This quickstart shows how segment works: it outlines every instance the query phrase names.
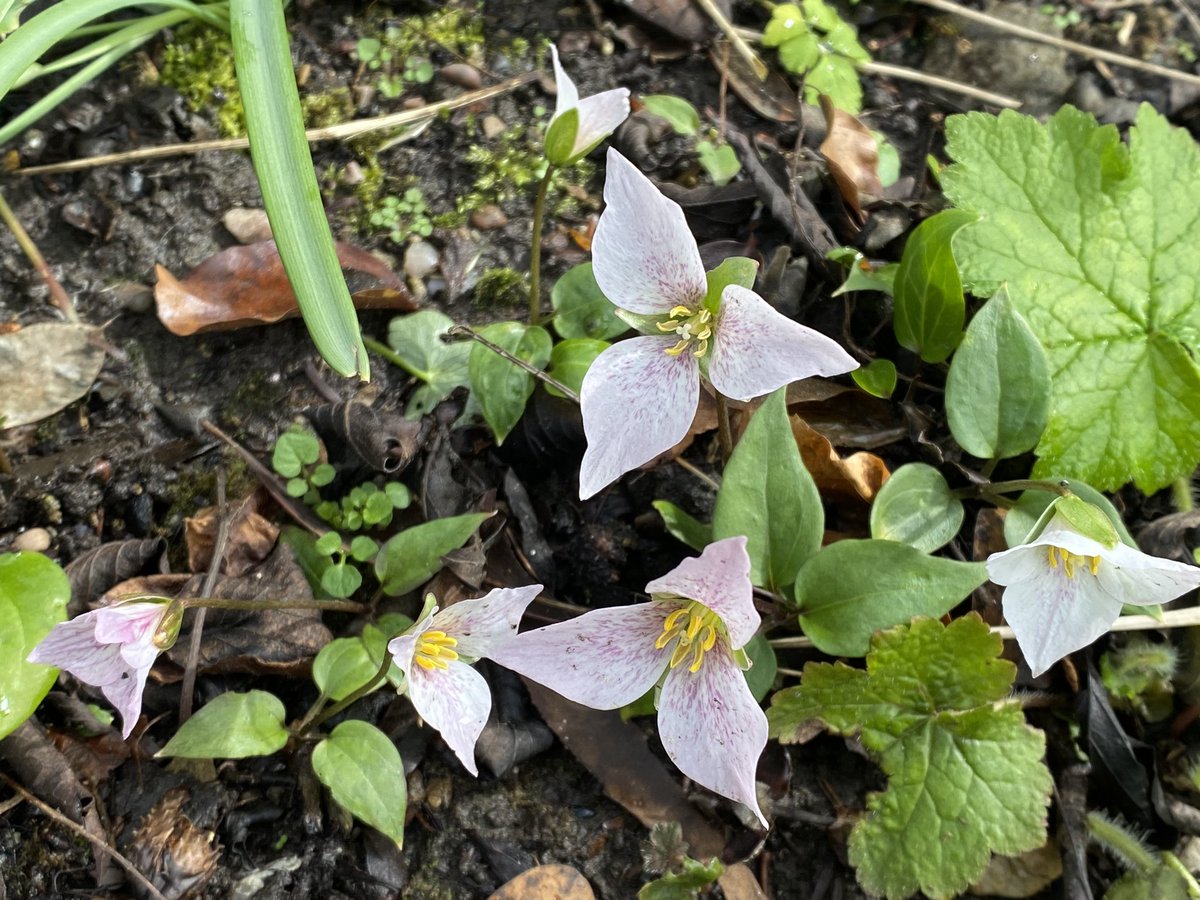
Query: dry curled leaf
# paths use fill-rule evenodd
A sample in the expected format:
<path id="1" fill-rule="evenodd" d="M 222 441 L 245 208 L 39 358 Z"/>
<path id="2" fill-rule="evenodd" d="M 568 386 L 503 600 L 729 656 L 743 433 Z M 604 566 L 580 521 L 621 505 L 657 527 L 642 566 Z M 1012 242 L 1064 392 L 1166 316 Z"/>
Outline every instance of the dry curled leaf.
<path id="1" fill-rule="evenodd" d="M 872 453 L 861 451 L 844 458 L 839 455 L 828 438 L 812 427 L 800 416 L 791 416 L 792 430 L 800 449 L 803 461 L 821 492 L 859 498 L 870 503 L 890 474 L 883 460 Z"/>
<path id="2" fill-rule="evenodd" d="M 115 541 L 105 543 L 85 553 L 68 564 L 65 570 L 71 585 L 73 612 L 76 606 L 82 609 L 117 584 L 128 580 L 143 571 L 149 562 L 159 556 L 165 548 L 165 541 L 161 538 Z"/>
<path id="3" fill-rule="evenodd" d="M 570 866 L 559 864 L 548 864 L 534 867 L 515 877 L 489 896 L 488 900 L 594 900 L 595 895 L 591 887 L 582 874 Z"/>
<path id="4" fill-rule="evenodd" d="M 333 404 L 328 404 L 306 411 L 306 415 L 323 438 L 337 437 L 352 452 L 358 461 L 385 473 L 394 474 L 405 468 L 415 457 L 422 447 L 426 429 L 421 421 L 409 421 L 399 414 L 379 411 L 357 400 Z"/>
<path id="5" fill-rule="evenodd" d="M 737 95 L 762 117 L 780 122 L 793 122 L 802 118 L 802 107 L 795 91 L 784 76 L 773 69 L 765 79 L 759 79 L 747 61 L 724 40 L 717 40 L 709 52 L 710 61 L 724 77 Z"/>
<path id="6" fill-rule="evenodd" d="M 105 352 L 98 328 L 76 323 L 39 323 L 0 336 L 0 429 L 37 422 L 59 411 L 85 394 L 94 382 L 104 362 Z"/>
<path id="7" fill-rule="evenodd" d="M 221 854 L 213 832 L 200 829 L 185 812 L 184 805 L 189 793 L 183 788 L 175 788 L 167 792 L 142 820 L 131 842 L 131 860 L 169 900 L 196 894 L 216 871 Z"/>
<path id="8" fill-rule="evenodd" d="M 182 282 L 161 265 L 156 266 L 157 279 L 155 294 L 159 320 L 173 334 L 183 336 L 215 330 L 229 330 L 255 325 L 272 323 L 299 313 L 298 304 L 274 241 L 231 247 L 216 254 L 196 267 Z M 360 309 L 376 308 L 414 310 L 417 304 L 398 275 L 372 254 L 347 244 L 337 243 L 337 251 L 342 268 Z"/>
<path id="9" fill-rule="evenodd" d="M 819 149 L 823 156 L 844 200 L 857 213 L 861 215 L 863 205 L 879 199 L 883 189 L 878 173 L 879 161 L 878 145 L 870 130 L 853 115 L 835 107 L 827 96 L 821 95 L 821 107 L 826 119 L 827 134 Z"/>
<path id="10" fill-rule="evenodd" d="M 262 514 L 269 495 L 259 488 L 233 507 L 229 518 L 228 535 L 223 557 L 221 570 L 225 575 L 236 576 L 243 575 L 268 557 L 275 546 L 279 535 L 279 528 Z M 211 563 L 212 554 L 220 522 L 220 512 L 217 507 L 206 507 L 193 516 L 184 519 L 185 540 L 188 552 L 188 565 L 192 572 L 206 572 Z"/>

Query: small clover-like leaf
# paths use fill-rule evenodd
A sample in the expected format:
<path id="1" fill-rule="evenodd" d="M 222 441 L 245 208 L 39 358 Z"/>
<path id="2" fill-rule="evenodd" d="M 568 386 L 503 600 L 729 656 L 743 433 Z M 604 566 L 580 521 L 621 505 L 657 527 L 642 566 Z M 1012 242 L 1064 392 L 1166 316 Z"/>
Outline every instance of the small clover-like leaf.
<path id="1" fill-rule="evenodd" d="M 300 475 L 303 467 L 317 462 L 320 454 L 320 445 L 315 435 L 303 429 L 293 428 L 278 437 L 272 455 L 272 466 L 278 474 L 288 478 L 294 478 Z"/>
<path id="2" fill-rule="evenodd" d="M 1043 845 L 1046 835 L 1046 813 L 1052 781 L 1044 762 L 1045 735 L 1027 725 L 1018 702 L 1007 698 L 1016 671 L 1012 663 L 998 659 L 1003 643 L 972 613 L 943 627 L 936 619 L 919 619 L 874 636 L 865 671 L 840 664 L 806 664 L 801 685 L 776 693 L 769 716 L 772 733 L 787 743 L 804 723 L 817 719 L 837 734 L 857 735 L 888 776 L 887 790 L 868 796 L 868 815 L 854 827 L 848 854 L 865 889 L 872 894 L 901 899 L 921 890 L 934 899 L 960 894 L 984 870 L 992 853 L 1014 855 Z"/>

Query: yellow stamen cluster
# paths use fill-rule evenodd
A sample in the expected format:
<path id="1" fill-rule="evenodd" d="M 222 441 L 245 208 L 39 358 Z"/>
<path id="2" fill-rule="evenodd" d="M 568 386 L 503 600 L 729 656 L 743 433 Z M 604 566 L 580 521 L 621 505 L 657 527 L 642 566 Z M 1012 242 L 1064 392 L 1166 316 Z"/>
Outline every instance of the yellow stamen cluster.
<path id="1" fill-rule="evenodd" d="M 1054 546 L 1048 546 L 1048 558 L 1051 568 L 1057 568 L 1061 564 L 1068 578 L 1074 578 L 1076 567 L 1087 567 L 1093 575 L 1097 574 L 1101 560 L 1099 556 L 1085 556 L 1071 553 L 1063 548 Z"/>
<path id="2" fill-rule="evenodd" d="M 708 309 L 702 308 L 695 310 L 683 305 L 679 305 L 670 310 L 668 320 L 657 323 L 657 328 L 664 333 L 673 333 L 679 336 L 679 341 L 665 351 L 668 355 L 678 356 L 694 344 L 693 355 L 698 358 L 703 357 L 707 352 L 712 333 L 712 314 Z"/>
<path id="3" fill-rule="evenodd" d="M 448 661 L 458 660 L 458 653 L 451 649 L 458 644 L 458 640 L 440 631 L 427 631 L 422 636 L 420 642 L 417 646 L 414 658 L 415 663 L 426 670 L 444 670 L 448 668 Z"/>
<path id="4" fill-rule="evenodd" d="M 664 649 L 673 641 L 677 641 L 671 656 L 670 667 L 675 668 L 689 660 L 688 670 L 694 674 L 700 669 L 705 653 L 714 647 L 722 628 L 720 618 L 700 602 L 690 601 L 686 605 L 675 610 L 664 620 L 662 633 L 654 643 L 657 649 Z"/>

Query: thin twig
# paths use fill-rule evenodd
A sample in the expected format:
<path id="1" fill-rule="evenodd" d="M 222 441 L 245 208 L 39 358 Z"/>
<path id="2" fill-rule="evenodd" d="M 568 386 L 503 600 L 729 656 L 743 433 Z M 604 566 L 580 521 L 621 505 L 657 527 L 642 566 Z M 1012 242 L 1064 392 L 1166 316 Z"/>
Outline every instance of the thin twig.
<path id="1" fill-rule="evenodd" d="M 713 490 L 720 491 L 720 482 L 698 468 L 682 457 L 675 457 L 674 462 L 682 468 L 703 482 Z"/>
<path id="2" fill-rule="evenodd" d="M 580 400 L 579 396 L 575 391 L 538 368 L 523 360 L 481 335 L 469 326 L 461 325 L 454 325 L 446 331 L 447 335 L 454 337 L 466 337 L 477 342 L 503 358 L 527 372 L 540 381 L 560 392 L 569 399 L 578 404 Z"/>
<path id="3" fill-rule="evenodd" d="M 226 508 L 226 474 L 223 468 L 217 472 L 216 491 L 218 526 L 209 567 L 201 587 L 199 596 L 204 599 L 212 595 L 224 556 L 229 532 L 229 515 Z M 192 620 L 189 650 L 182 679 L 179 718 L 180 727 L 187 721 L 192 713 L 193 696 L 204 625 L 207 613 L 207 607 L 199 607 Z"/>
<path id="4" fill-rule="evenodd" d="M 51 303 L 60 310 L 69 322 L 78 323 L 79 319 L 69 296 L 55 276 L 34 242 L 15 215 L 1 193 L 0 195 L 0 218 L 9 228 L 21 249 L 47 285 L 51 298 Z"/>
<path id="5" fill-rule="evenodd" d="M 1177 9 L 1182 13 L 1196 37 L 1200 38 L 1200 19 L 1186 0 L 1172 0 Z"/>
<path id="6" fill-rule="evenodd" d="M 917 3 L 987 25 L 1000 31 L 1052 46 L 1058 47 L 1088 58 L 1101 60 L 1128 68 L 1195 85 L 1200 85 L 1200 76 L 1137 59 L 1129 56 L 1109 51 L 1050 35 L 1000 19 L 994 16 L 965 7 L 949 0 L 915 0 Z"/>
<path id="7" fill-rule="evenodd" d="M 84 838 L 96 848 L 117 862 L 154 900 L 167 900 L 164 896 L 147 877 L 140 872 L 130 860 L 113 847 L 32 794 L 5 773 L 0 772 L 0 777 L 15 792 L 61 826 Z"/>
<path id="8" fill-rule="evenodd" d="M 1200 606 L 1181 609 L 1164 611 L 1161 619 L 1146 615 L 1132 615 L 1119 617 L 1108 630 L 1112 632 L 1123 632 L 1192 627 L 1200 626 Z M 775 649 L 806 649 L 815 647 L 810 638 L 803 636 L 770 639 L 768 643 Z M 998 635 L 1004 640 L 1015 640 L 1011 627 L 1006 626 L 991 626 L 991 632 Z"/>
<path id="9" fill-rule="evenodd" d="M 307 141 L 340 140 L 371 132 L 410 125 L 432 118 L 445 111 L 461 108 L 508 92 L 535 79 L 538 73 L 527 73 L 507 80 L 496 85 L 468 92 L 458 97 L 398 113 L 352 121 L 324 128 L 306 130 Z M 164 145 L 111 154 L 107 154 L 61 163 L 14 169 L 11 174 L 22 175 L 51 174 L 82 170 L 101 166 L 122 164 L 211 151 L 247 149 L 250 145 L 247 138 L 236 138 Z"/>
<path id="10" fill-rule="evenodd" d="M 739 29 L 734 26 L 714 0 L 696 0 L 697 3 L 727 37 L 734 49 L 743 58 L 760 81 L 764 81 L 769 73 L 768 68 L 742 35 Z"/>

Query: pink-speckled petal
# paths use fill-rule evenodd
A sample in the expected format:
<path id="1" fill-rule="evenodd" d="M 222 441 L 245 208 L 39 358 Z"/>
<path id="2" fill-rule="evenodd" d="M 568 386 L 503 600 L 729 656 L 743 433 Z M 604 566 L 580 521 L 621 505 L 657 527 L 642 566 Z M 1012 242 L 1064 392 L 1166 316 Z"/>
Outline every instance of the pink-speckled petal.
<path id="1" fill-rule="evenodd" d="M 714 332 L 709 378 L 715 388 L 725 396 L 741 401 L 746 401 L 769 393 L 791 382 L 817 375 L 831 376 L 858 368 L 857 362 L 835 341 L 780 314 L 754 292 L 737 285 L 729 285 L 723 290 L 721 307 Z"/>
<path id="2" fill-rule="evenodd" d="M 458 602 L 437 614 L 432 626 L 457 640 L 456 652 L 477 659 L 489 656 L 492 649 L 513 639 L 525 610 L 542 589 L 542 585 L 531 585 L 517 588 L 493 590 L 481 598 Z"/>
<path id="3" fill-rule="evenodd" d="M 438 613 L 438 609 L 435 605 L 428 612 L 424 618 L 414 624 L 405 632 L 388 642 L 387 651 L 392 657 L 394 662 L 408 679 L 412 666 L 417 644 L 425 633 L 434 628 L 434 618 Z"/>
<path id="4" fill-rule="evenodd" d="M 1043 552 L 1041 574 L 1036 578 L 1026 578 L 1006 586 L 1002 598 L 1003 612 L 1035 677 L 1041 674 L 1066 655 L 1090 644 L 1107 631 L 1120 613 L 1121 601 L 1115 599 L 1087 569 L 1076 569 L 1075 577 L 1068 577 L 1063 567 L 1051 568 Z"/>
<path id="5" fill-rule="evenodd" d="M 580 468 L 580 498 L 587 499 L 624 474 L 668 450 L 685 437 L 694 418 L 699 399 L 699 365 L 690 352 L 672 356 L 663 351 L 674 343 L 671 338 L 640 336 L 621 341 L 606 349 L 592 364 L 583 380 L 580 396 L 584 429 L 588 444 Z"/>
<path id="6" fill-rule="evenodd" d="M 557 93 L 555 111 L 551 121 L 566 111 L 578 105 L 579 101 L 578 91 L 574 83 L 562 67 L 556 45 L 551 44 L 550 49 Z"/>
<path id="7" fill-rule="evenodd" d="M 1149 555 L 1123 544 L 1119 544 L 1104 554 L 1097 576 L 1105 590 L 1123 604 L 1151 605 L 1169 602 L 1183 594 L 1200 586 L 1200 567 Z"/>
<path id="8" fill-rule="evenodd" d="M 477 776 L 478 770 L 474 756 L 475 745 L 490 713 L 492 700 L 489 688 L 484 678 L 470 666 L 460 661 L 449 661 L 447 669 L 427 670 L 420 666 L 413 666 L 406 674 L 408 681 L 408 694 L 413 705 L 423 720 L 438 731 L 468 771 Z"/>
<path id="9" fill-rule="evenodd" d="M 653 687 L 669 662 L 669 649 L 658 650 L 653 644 L 662 633 L 665 617 L 676 607 L 659 603 L 645 603 L 632 606 L 594 610 L 575 619 L 520 634 L 493 654 L 492 660 L 553 690 L 574 702 L 597 709 L 614 709 L 638 699 Z"/>
<path id="10" fill-rule="evenodd" d="M 135 669 L 127 669 L 116 679 L 100 686 L 101 691 L 121 716 L 123 738 L 128 738 L 139 719 L 144 689 L 151 666 L 146 665 Z"/>
<path id="11" fill-rule="evenodd" d="M 621 87 L 583 98 L 578 104 L 579 116 L 579 124 L 571 156 L 580 155 L 588 151 L 613 132 L 628 116 L 630 111 L 629 89 Z"/>
<path id="12" fill-rule="evenodd" d="M 768 732 L 767 718 L 755 700 L 741 671 L 724 643 L 719 641 L 705 656 L 699 671 L 692 673 L 682 665 L 668 672 L 660 695 L 658 722 L 660 738 L 669 757 L 686 776 L 716 793 L 750 807 L 765 827 L 769 827 L 757 801 L 755 776 L 758 760 L 767 742 Z"/>
<path id="13" fill-rule="evenodd" d="M 107 683 L 119 677 L 121 672 L 127 668 L 120 658 L 119 645 L 101 643 L 95 639 L 96 612 L 92 611 L 56 625 L 51 631 L 33 650 L 27 658 L 29 662 L 54 666 L 70 673 L 86 683 L 96 686 Z"/>
<path id="14" fill-rule="evenodd" d="M 688 228 L 684 214 L 678 204 L 662 195 L 649 179 L 622 155 L 610 147 L 608 151 L 604 197 L 606 206 L 599 219 L 592 241 L 593 273 L 602 292 L 617 306 L 634 313 L 647 315 L 664 314 L 677 305 L 696 306 L 705 296 L 707 289 L 704 269 L 696 242 Z"/>
<path id="15" fill-rule="evenodd" d="M 152 637 L 168 607 L 167 603 L 129 601 L 106 606 L 95 610 L 95 636 L 100 643 L 136 643 Z"/>
<path id="16" fill-rule="evenodd" d="M 702 603 L 718 615 L 725 624 L 733 647 L 740 648 L 752 638 L 760 625 L 761 619 L 753 604 L 753 591 L 749 576 L 751 565 L 746 549 L 747 539 L 743 536 L 734 536 L 707 545 L 699 557 L 685 559 L 672 571 L 648 584 L 645 589 L 652 594 L 672 594 Z"/>

